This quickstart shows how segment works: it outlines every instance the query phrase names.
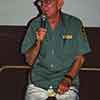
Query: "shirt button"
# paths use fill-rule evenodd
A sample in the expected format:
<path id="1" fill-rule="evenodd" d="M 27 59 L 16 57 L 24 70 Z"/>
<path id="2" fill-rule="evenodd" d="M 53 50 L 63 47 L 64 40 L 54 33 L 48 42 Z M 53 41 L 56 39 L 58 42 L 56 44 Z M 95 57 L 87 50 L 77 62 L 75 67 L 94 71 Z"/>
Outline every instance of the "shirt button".
<path id="1" fill-rule="evenodd" d="M 52 68 L 55 66 L 52 64 L 49 66 Z"/>
<path id="2" fill-rule="evenodd" d="M 53 49 L 52 49 L 51 53 L 52 53 L 53 56 L 54 54 L 55 53 Z"/>
<path id="3" fill-rule="evenodd" d="M 39 59 L 37 59 L 37 64 L 39 61 Z"/>

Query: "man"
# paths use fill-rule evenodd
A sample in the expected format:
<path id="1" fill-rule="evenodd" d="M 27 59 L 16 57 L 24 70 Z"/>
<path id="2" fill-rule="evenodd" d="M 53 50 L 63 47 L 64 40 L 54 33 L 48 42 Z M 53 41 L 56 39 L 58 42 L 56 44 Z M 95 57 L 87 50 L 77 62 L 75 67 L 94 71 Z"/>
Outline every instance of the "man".
<path id="1" fill-rule="evenodd" d="M 41 16 L 38 17 L 33 20 L 30 25 L 27 31 L 26 35 L 22 44 L 21 53 L 25 54 L 26 62 L 30 65 L 32 66 L 31 77 L 29 80 L 29 84 L 27 88 L 26 95 L 26 100 L 44 100 L 48 97 L 47 92 L 47 91 L 51 85 L 55 91 L 57 92 L 56 96 L 57 100 L 79 100 L 78 90 L 79 88 L 79 79 L 78 75 L 80 67 L 83 63 L 84 61 L 84 57 L 83 55 L 89 52 L 90 52 L 90 50 L 84 29 L 82 25 L 82 22 L 77 18 L 73 16 L 61 12 L 61 9 L 65 1 L 61 0 L 41 0 L 40 8 L 42 12 L 46 17 L 45 28 L 41 27 L 40 24 Z"/>

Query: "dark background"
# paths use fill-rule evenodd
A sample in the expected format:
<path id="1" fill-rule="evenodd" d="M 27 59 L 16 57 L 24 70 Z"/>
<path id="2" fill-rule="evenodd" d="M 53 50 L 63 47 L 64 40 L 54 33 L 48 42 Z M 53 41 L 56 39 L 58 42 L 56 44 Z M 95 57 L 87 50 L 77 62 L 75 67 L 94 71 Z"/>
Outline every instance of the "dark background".
<path id="1" fill-rule="evenodd" d="M 20 54 L 20 46 L 26 32 L 27 28 L 26 26 L 0 26 L 0 67 L 2 67 L 6 65 L 13 66 L 22 66 L 27 65 L 24 60 L 24 56 Z M 1 72 L 0 73 L 0 100 L 24 100 L 24 97 L 27 83 L 27 79 L 28 71 L 24 69 L 7 69 Z M 80 100 L 100 100 L 100 95 L 99 97 L 100 89 L 100 71 L 94 71 L 96 70 L 91 71 L 87 70 L 81 70 L 80 73 L 80 84 L 81 82 L 80 89 Z M 92 52 L 84 56 L 86 57 L 86 61 L 84 65 L 83 64 L 83 68 L 90 68 L 88 69 L 95 68 L 100 68 L 100 59 L 99 61 L 100 52 L 99 54 L 100 49 L 100 45 L 99 47 L 100 41 L 100 28 L 92 27 L 86 27 L 86 30 L 88 38 Z"/>

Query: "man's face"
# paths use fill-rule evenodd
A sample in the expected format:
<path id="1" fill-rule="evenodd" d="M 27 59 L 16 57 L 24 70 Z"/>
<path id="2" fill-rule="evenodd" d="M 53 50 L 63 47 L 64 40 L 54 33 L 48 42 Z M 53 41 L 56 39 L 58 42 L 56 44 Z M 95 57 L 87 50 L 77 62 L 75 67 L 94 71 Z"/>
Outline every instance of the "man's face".
<path id="1" fill-rule="evenodd" d="M 41 9 L 44 14 L 47 14 L 45 15 L 49 18 L 50 17 L 54 17 L 57 13 L 59 10 L 57 6 L 58 2 L 58 0 L 43 0 L 42 4 L 41 5 Z"/>

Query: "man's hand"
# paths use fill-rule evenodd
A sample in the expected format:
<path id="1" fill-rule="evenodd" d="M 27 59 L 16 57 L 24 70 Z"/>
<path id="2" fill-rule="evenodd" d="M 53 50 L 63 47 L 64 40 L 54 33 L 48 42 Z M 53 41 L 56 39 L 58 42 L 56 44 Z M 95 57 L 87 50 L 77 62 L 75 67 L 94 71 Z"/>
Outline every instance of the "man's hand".
<path id="1" fill-rule="evenodd" d="M 62 94 L 63 94 L 67 91 L 68 91 L 71 84 L 71 80 L 66 78 L 66 79 L 61 80 L 61 81 L 58 86 L 57 91 L 57 93 Z"/>
<path id="2" fill-rule="evenodd" d="M 39 28 L 36 33 L 36 37 L 38 39 L 36 40 L 43 41 L 46 34 L 46 32 L 47 30 L 43 28 Z"/>

